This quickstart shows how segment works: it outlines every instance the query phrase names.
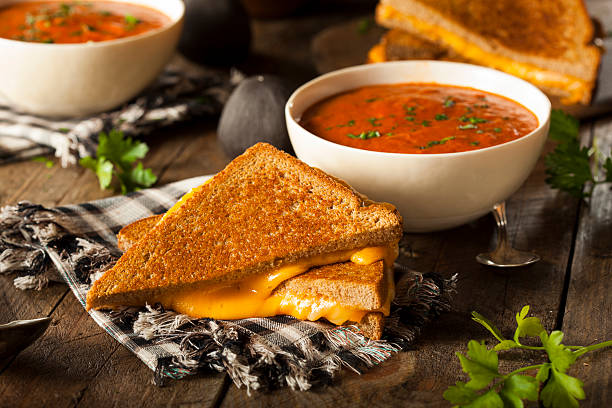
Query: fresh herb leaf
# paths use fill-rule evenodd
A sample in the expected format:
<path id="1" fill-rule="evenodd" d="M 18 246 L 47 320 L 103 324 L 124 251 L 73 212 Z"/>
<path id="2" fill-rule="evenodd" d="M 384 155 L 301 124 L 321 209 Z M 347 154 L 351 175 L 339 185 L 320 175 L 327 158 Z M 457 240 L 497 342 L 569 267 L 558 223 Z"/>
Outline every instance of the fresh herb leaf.
<path id="1" fill-rule="evenodd" d="M 495 127 L 497 128 L 493 128 L 493 130 L 495 133 L 499 133 L 501 132 L 501 128 Z"/>
<path id="2" fill-rule="evenodd" d="M 524 306 L 520 312 L 516 314 L 517 328 L 514 335 L 514 341 L 519 344 L 520 344 L 519 338 L 529 336 L 539 336 L 541 332 L 545 332 L 544 328 L 539 318 L 535 317 L 526 317 L 529 311 L 529 306 Z"/>
<path id="3" fill-rule="evenodd" d="M 470 124 L 460 125 L 459 124 L 458 129 L 463 130 L 471 129 L 475 129 L 479 127 L 478 126 L 472 123 L 468 123 Z"/>
<path id="4" fill-rule="evenodd" d="M 499 342 L 493 349 L 489 350 L 484 343 L 470 340 L 467 355 L 457 353 L 464 372 L 469 375 L 471 381 L 464 383 L 459 381 L 445 391 L 443 397 L 457 407 L 505 407 L 522 408 L 524 400 L 535 401 L 540 400 L 546 408 L 578 407 L 578 401 L 585 398 L 582 381 L 565 373 L 578 357 L 590 351 L 612 346 L 612 340 L 584 347 L 576 346 L 566 346 L 562 344 L 563 332 L 554 331 L 548 335 L 538 318 L 528 317 L 529 306 L 525 306 L 516 316 L 517 326 L 515 333 L 515 339 L 525 336 L 535 336 L 537 331 L 543 346 L 526 346 L 512 340 L 505 339 L 499 330 L 488 319 L 476 312 L 472 312 L 472 318 L 490 331 Z M 497 351 L 506 350 L 512 348 L 545 351 L 550 362 L 526 366 L 505 374 L 500 373 L 498 367 L 499 359 Z M 524 375 L 524 372 L 538 370 L 535 376 Z"/>
<path id="5" fill-rule="evenodd" d="M 550 370 L 550 375 L 546 384 L 539 395 L 545 407 L 576 407 L 580 406 L 577 400 L 581 400 L 585 398 L 582 381 L 574 377 L 564 374 L 553 369 L 554 370 Z"/>
<path id="6" fill-rule="evenodd" d="M 445 114 L 436 114 L 435 116 L 435 120 L 440 121 L 449 119 L 447 118 L 449 117 Z"/>
<path id="7" fill-rule="evenodd" d="M 373 97 L 375 98 L 366 99 L 365 101 L 366 103 L 370 103 L 381 99 L 380 97 Z"/>
<path id="8" fill-rule="evenodd" d="M 470 376 L 470 380 L 465 386 L 475 390 L 480 390 L 484 388 L 495 378 L 500 376 L 498 369 L 498 356 L 496 352 L 492 350 L 488 350 L 484 342 L 480 343 L 474 340 L 470 340 L 468 344 L 468 349 L 467 356 L 460 353 L 456 353 L 459 359 L 464 372 Z"/>
<path id="9" fill-rule="evenodd" d="M 411 121 L 414 121 L 415 120 L 414 116 L 407 116 L 406 115 L 405 120 Z"/>
<path id="10" fill-rule="evenodd" d="M 92 157 L 88 156 L 80 159 L 79 162 L 80 165 L 91 170 L 95 173 L 98 178 L 101 189 L 107 189 L 110 185 L 112 180 L 113 172 L 113 165 L 110 161 L 103 157 L 98 157 L 96 160 Z"/>
<path id="11" fill-rule="evenodd" d="M 584 191 L 584 187 L 587 182 L 593 182 L 594 180 L 590 167 L 590 162 L 589 149 L 585 147 L 580 147 L 578 140 L 576 140 L 561 143 L 555 147 L 554 151 L 547 155 L 545 159 L 547 177 L 545 181 L 553 188 L 562 190 L 575 197 L 581 198 L 589 196 L 590 192 Z"/>
<path id="12" fill-rule="evenodd" d="M 478 141 L 473 141 L 469 143 L 471 144 L 469 145 L 476 146 L 477 146 L 481 143 Z M 478 134 L 478 131 L 477 132 Z"/>
<path id="13" fill-rule="evenodd" d="M 449 97 L 446 97 L 443 103 L 443 105 L 445 108 L 452 107 L 455 105 L 455 101 L 451 98 L 453 97 L 447 96 Z"/>
<path id="14" fill-rule="evenodd" d="M 578 140 L 579 130 L 579 121 L 571 115 L 567 114 L 560 110 L 551 110 L 550 123 L 549 138 L 555 141 L 565 143 L 572 143 Z"/>
<path id="15" fill-rule="evenodd" d="M 101 188 L 106 189 L 111 185 L 113 175 L 116 175 L 119 182 L 122 193 L 125 193 L 152 186 L 157 180 L 156 176 L 152 173 L 151 169 L 144 169 L 140 161 L 134 166 L 137 161 L 145 156 L 148 151 L 148 147 L 144 142 L 135 141 L 131 138 L 124 136 L 123 132 L 112 130 L 107 134 L 103 132 L 99 134 L 99 141 L 96 158 L 90 157 L 83 157 L 79 162 L 81 166 L 88 168 L 95 172 L 98 177 Z"/>
<path id="16" fill-rule="evenodd" d="M 612 181 L 612 151 L 607 158 L 599 151 L 596 140 L 593 140 L 593 145 L 591 149 L 580 146 L 579 135 L 579 121 L 573 117 L 558 110 L 552 110 L 549 137 L 553 140 L 559 142 L 554 151 L 547 155 L 545 160 L 547 177 L 546 181 L 552 188 L 559 189 L 579 198 L 589 197 L 595 185 Z M 586 184 L 590 184 L 589 189 Z"/>
<path id="17" fill-rule="evenodd" d="M 430 127 L 431 125 L 431 121 L 425 120 L 423 120 L 421 124 L 422 124 L 422 126 L 426 127 Z"/>
<path id="18" fill-rule="evenodd" d="M 367 140 L 373 138 L 380 137 L 381 135 L 379 131 L 369 130 L 371 131 L 365 131 L 358 134 L 349 133 L 346 135 L 350 138 L 356 139 Z"/>

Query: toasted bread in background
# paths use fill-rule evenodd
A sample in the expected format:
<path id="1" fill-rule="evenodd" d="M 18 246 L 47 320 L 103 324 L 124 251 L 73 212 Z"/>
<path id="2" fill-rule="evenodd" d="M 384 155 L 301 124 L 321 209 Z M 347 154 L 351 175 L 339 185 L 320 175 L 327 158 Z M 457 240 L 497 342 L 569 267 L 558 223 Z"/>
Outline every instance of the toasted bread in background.
<path id="1" fill-rule="evenodd" d="M 501 70 L 530 81 L 552 95 L 560 96 L 565 103 L 589 103 L 597 75 L 602 50 L 591 44 L 594 32 L 593 25 L 582 0 L 545 0 L 541 1 L 523 0 L 500 0 L 493 2 L 482 0 L 381 0 L 376 11 L 377 22 L 385 27 L 402 30 L 452 52 L 448 59 L 454 60 L 456 56 L 463 60 Z M 400 45 L 399 38 L 391 37 L 393 43 Z M 394 53 L 390 52 L 388 56 L 392 59 Z M 392 46 L 386 45 L 388 51 Z"/>
<path id="2" fill-rule="evenodd" d="M 391 29 L 382 36 L 380 42 L 373 47 L 368 54 L 368 62 L 371 63 L 400 60 L 426 59 L 447 60 L 459 61 L 460 57 L 447 48 L 405 31 L 398 29 Z"/>
<path id="3" fill-rule="evenodd" d="M 401 217 L 391 205 L 368 202 L 343 183 L 266 144 L 257 144 L 237 158 L 207 183 L 193 190 L 172 209 L 120 258 L 116 265 L 95 282 L 87 297 L 87 309 L 132 305 L 144 305 L 169 294 L 201 292 L 201 288 L 262 277 L 286 265 L 306 268 L 286 279 L 314 267 L 339 262 L 338 254 L 351 253 L 366 248 L 396 246 L 402 232 Z"/>
<path id="4" fill-rule="evenodd" d="M 379 261 L 369 265 L 357 265 L 351 262 L 344 262 L 311 269 L 307 272 L 287 280 L 274 290 L 273 294 L 281 297 L 306 295 L 310 297 L 321 297 L 333 300 L 343 306 L 363 310 L 377 310 L 383 307 L 388 294 L 389 286 L 387 279 L 392 279 L 385 272 L 383 262 Z M 162 214 L 141 219 L 121 229 L 117 236 L 119 249 L 126 251 L 145 235 L 147 231 L 153 227 L 163 218 Z M 381 338 L 384 325 L 383 321 L 384 317 L 381 312 L 368 312 L 363 317 L 361 322 L 355 322 L 362 332 L 368 337 L 375 340 Z"/>

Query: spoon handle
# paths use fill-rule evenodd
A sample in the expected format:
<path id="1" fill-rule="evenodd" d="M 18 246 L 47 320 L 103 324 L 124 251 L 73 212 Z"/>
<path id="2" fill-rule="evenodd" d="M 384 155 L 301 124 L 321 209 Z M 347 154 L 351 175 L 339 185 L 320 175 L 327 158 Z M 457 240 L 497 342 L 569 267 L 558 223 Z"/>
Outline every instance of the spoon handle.
<path id="1" fill-rule="evenodd" d="M 496 251 L 504 251 L 507 246 L 507 223 L 506 206 L 505 201 L 495 205 L 492 211 L 497 225 L 497 244 Z"/>

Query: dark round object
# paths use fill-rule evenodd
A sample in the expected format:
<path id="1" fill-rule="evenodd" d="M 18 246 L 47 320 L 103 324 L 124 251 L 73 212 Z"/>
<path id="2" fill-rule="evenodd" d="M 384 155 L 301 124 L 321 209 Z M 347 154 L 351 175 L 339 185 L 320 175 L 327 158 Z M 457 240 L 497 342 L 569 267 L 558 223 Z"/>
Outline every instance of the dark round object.
<path id="1" fill-rule="evenodd" d="M 284 113 L 284 107 L 291 93 L 289 87 L 278 77 L 266 75 L 250 77 L 240 83 L 230 96 L 222 112 L 217 131 L 219 140 L 224 150 L 229 157 L 233 158 L 242 153 L 251 146 L 259 142 L 266 142 L 289 153 L 294 153 L 288 136 Z"/>
<path id="2" fill-rule="evenodd" d="M 192 61 L 203 64 L 222 66 L 232 64 L 243 61 L 248 55 L 251 39 L 250 20 L 240 0 L 184 0 L 185 6 L 185 14 L 183 30 L 179 41 L 178 48 L 181 53 Z"/>

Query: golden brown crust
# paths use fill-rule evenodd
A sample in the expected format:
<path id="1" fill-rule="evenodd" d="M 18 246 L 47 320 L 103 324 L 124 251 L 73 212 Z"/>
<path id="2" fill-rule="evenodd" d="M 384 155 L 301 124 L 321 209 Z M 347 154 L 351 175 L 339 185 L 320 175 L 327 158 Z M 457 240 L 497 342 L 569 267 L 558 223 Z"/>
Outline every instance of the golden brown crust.
<path id="1" fill-rule="evenodd" d="M 273 293 L 280 294 L 288 292 L 310 296 L 319 296 L 332 299 L 342 305 L 361 310 L 375 310 L 381 308 L 386 298 L 388 285 L 382 260 L 369 265 L 360 265 L 350 262 L 339 263 L 311 269 L 305 273 L 283 282 Z"/>
<path id="2" fill-rule="evenodd" d="M 356 325 L 363 333 L 367 337 L 373 340 L 377 340 L 381 339 L 383 333 L 384 327 L 384 317 L 382 313 L 378 312 L 373 312 L 365 315 L 361 322 Z"/>
<path id="3" fill-rule="evenodd" d="M 120 250 L 124 252 L 126 251 L 137 242 L 151 229 L 160 221 L 163 215 L 156 215 L 148 217 L 136 221 L 122 228 L 117 235 L 117 245 Z"/>
<path id="4" fill-rule="evenodd" d="M 113 268 L 108 271 L 94 284 L 87 297 L 87 309 L 137 302 L 142 303 L 163 289 L 193 286 L 203 282 L 236 281 L 247 276 L 264 273 L 270 269 L 305 258 L 336 251 L 381 245 L 398 240 L 402 233 L 401 218 L 397 211 L 378 204 L 367 205 L 348 188 L 320 170 L 315 169 L 267 144 L 259 143 L 233 161 L 175 211 L 169 214 L 124 254 Z"/>

